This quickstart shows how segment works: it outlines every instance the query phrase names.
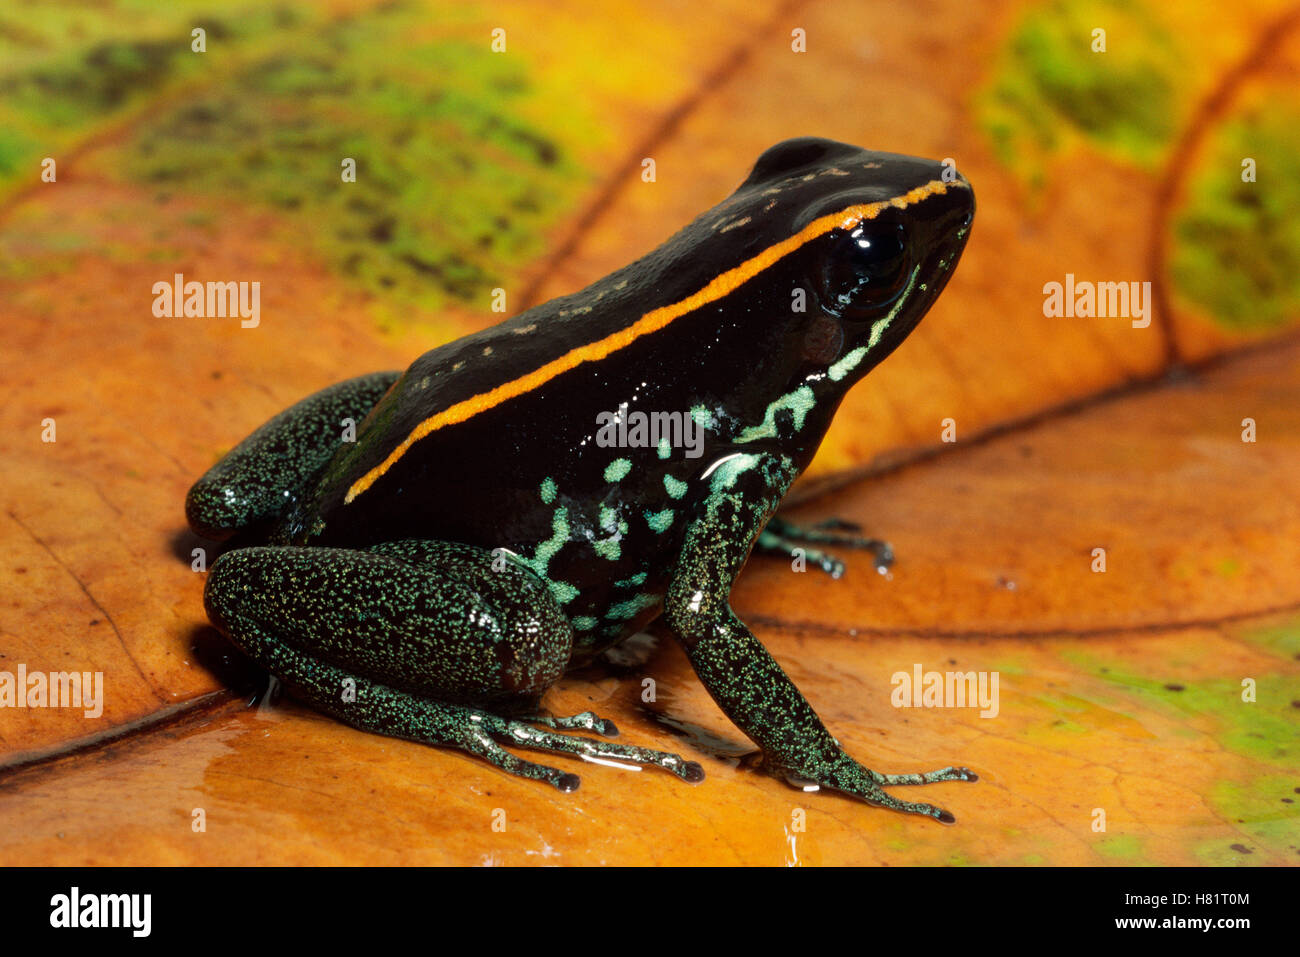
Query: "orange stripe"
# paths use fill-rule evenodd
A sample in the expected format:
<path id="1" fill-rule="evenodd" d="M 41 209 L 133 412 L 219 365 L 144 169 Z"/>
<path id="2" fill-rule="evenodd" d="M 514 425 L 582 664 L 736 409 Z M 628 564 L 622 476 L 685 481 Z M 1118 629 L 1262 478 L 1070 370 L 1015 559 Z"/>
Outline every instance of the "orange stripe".
<path id="1" fill-rule="evenodd" d="M 527 374 L 457 403 L 420 422 L 404 440 L 379 464 L 351 485 L 344 501 L 346 505 L 364 492 L 403 456 L 414 443 L 442 427 L 463 422 L 477 414 L 534 389 L 583 363 L 602 359 L 627 346 L 642 336 L 661 330 L 674 320 L 725 296 L 762 271 L 808 242 L 836 228 L 851 228 L 864 219 L 871 219 L 887 208 L 905 208 L 933 195 L 945 193 L 950 184 L 935 180 L 897 197 L 869 204 L 855 205 L 815 220 L 795 235 L 766 249 L 738 266 L 719 275 L 694 294 L 673 304 L 657 308 L 641 316 L 635 323 L 604 338 L 575 348 Z"/>

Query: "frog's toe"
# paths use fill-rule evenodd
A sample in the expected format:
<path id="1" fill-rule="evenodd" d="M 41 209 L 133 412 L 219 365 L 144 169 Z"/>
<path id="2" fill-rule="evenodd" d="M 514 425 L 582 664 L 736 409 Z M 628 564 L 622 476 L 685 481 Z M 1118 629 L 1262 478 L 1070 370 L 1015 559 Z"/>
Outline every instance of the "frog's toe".
<path id="1" fill-rule="evenodd" d="M 535 780 L 544 781 L 563 793 L 571 793 L 579 788 L 581 781 L 578 775 L 522 759 L 502 749 L 500 753 L 489 758 L 491 762 L 502 770 L 515 776 Z"/>
<path id="2" fill-rule="evenodd" d="M 501 733 L 500 719 L 484 714 L 474 727 L 465 730 L 456 742 L 459 747 L 482 758 L 501 770 L 518 777 L 546 782 L 562 792 L 569 793 L 577 790 L 580 785 L 580 778 L 575 774 L 523 759 L 506 750 L 494 740 L 491 733 Z"/>
<path id="3" fill-rule="evenodd" d="M 910 802 L 897 799 L 875 784 L 863 783 L 852 785 L 838 783 L 827 785 L 832 789 L 856 798 L 872 806 L 931 818 L 945 824 L 955 823 L 955 815 L 941 807 L 922 802 Z M 786 774 L 785 779 L 790 786 L 803 791 L 816 791 L 822 787 L 818 782 L 804 777 Z M 895 781 L 889 783 L 930 783 L 918 781 Z M 894 776 L 895 777 L 921 777 L 920 775 Z M 875 775 L 882 778 L 887 776 Z"/>
<path id="4" fill-rule="evenodd" d="M 841 560 L 832 556 L 824 556 L 820 563 L 820 567 L 833 579 L 838 579 L 842 577 L 846 568 L 845 563 Z"/>
<path id="5" fill-rule="evenodd" d="M 931 818 L 945 824 L 955 823 L 955 815 L 943 808 L 929 803 L 905 801 L 897 798 L 885 791 L 885 787 L 908 785 L 921 785 L 952 781 L 975 781 L 979 778 L 967 768 L 951 766 L 929 772 L 902 774 L 882 774 L 864 766 L 843 754 L 829 768 L 811 769 L 811 773 L 799 773 L 798 769 L 791 769 L 778 766 L 773 768 L 793 786 L 808 790 L 825 787 L 859 799 L 873 806 Z"/>
<path id="6" fill-rule="evenodd" d="M 543 781 L 551 785 L 564 794 L 576 791 L 581 783 L 578 775 L 525 760 L 503 750 L 490 758 L 491 762 L 501 769 L 514 776 Z"/>
<path id="7" fill-rule="evenodd" d="M 826 531 L 842 531 L 856 534 L 862 532 L 862 526 L 857 522 L 836 517 L 832 517 L 816 523 L 812 526 L 814 529 Z"/>
<path id="8" fill-rule="evenodd" d="M 878 807 L 931 818 L 944 824 L 953 824 L 956 820 L 955 816 L 949 811 L 941 807 L 922 802 L 911 802 L 899 800 L 879 789 L 872 789 L 864 793 L 856 795 L 869 804 Z"/>
<path id="9" fill-rule="evenodd" d="M 616 737 L 621 733 L 613 721 L 603 718 L 590 711 L 574 715 L 561 717 L 543 716 L 529 717 L 529 721 L 555 730 L 584 730 L 591 731 L 606 737 Z"/>
<path id="10" fill-rule="evenodd" d="M 788 545 L 794 542 L 815 543 L 873 552 L 874 566 L 879 573 L 887 574 L 894 561 L 893 548 L 887 541 L 858 534 L 863 530 L 857 523 L 836 518 L 832 518 L 807 527 L 801 526 L 779 519 L 773 519 L 764 531 L 773 552 L 778 543 Z M 845 564 L 824 553 L 806 550 L 809 559 L 814 560 L 835 579 L 843 574 Z"/>
<path id="11" fill-rule="evenodd" d="M 874 781 L 881 786 L 918 785 L 951 781 L 963 781 L 974 782 L 979 780 L 978 775 L 967 768 L 949 766 L 938 770 L 922 773 L 898 774 L 883 774 L 872 771 L 871 774 Z"/>
<path id="12" fill-rule="evenodd" d="M 498 732 L 511 744 L 548 752 L 572 754 L 595 763 L 631 764 L 657 767 L 669 772 L 690 783 L 697 783 L 704 778 L 703 768 L 696 762 L 686 760 L 676 754 L 641 747 L 560 734 L 537 728 L 524 721 L 510 721 Z"/>

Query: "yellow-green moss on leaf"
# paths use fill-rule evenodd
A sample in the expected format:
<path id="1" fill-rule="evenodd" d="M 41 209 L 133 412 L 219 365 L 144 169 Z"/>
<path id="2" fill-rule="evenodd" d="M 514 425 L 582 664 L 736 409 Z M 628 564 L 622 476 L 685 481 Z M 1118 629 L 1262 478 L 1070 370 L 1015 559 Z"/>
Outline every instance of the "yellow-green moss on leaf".
<path id="1" fill-rule="evenodd" d="M 1220 326 L 1245 332 L 1278 328 L 1300 317 L 1300 179 L 1300 161 L 1295 130 L 1300 126 L 1300 111 L 1273 106 L 1254 108 L 1219 127 L 1188 185 L 1187 200 L 1174 220 L 1170 272 L 1178 294 L 1200 307 Z M 1243 181 L 1243 159 L 1254 159 L 1256 182 Z"/>
<path id="2" fill-rule="evenodd" d="M 1003 162 L 1034 186 L 1042 185 L 1047 158 L 1067 147 L 1071 139 L 1084 139 L 1096 148 L 1148 168 L 1156 164 L 1171 141 L 1188 106 L 1179 94 L 1180 53 L 1168 30 L 1140 4 L 1105 0 L 1077 3 L 1059 0 L 1028 9 L 1011 33 L 989 83 L 977 99 L 977 116 Z M 1105 29 L 1105 52 L 1094 52 L 1094 30 Z"/>

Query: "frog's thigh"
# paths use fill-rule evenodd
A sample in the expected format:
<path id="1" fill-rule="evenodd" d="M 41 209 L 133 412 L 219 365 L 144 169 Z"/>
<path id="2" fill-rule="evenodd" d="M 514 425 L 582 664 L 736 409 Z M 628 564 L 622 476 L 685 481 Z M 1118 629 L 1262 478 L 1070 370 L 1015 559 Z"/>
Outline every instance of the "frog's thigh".
<path id="1" fill-rule="evenodd" d="M 332 714 L 348 688 L 320 684 L 321 670 L 310 668 L 279 670 L 276 655 L 276 648 L 288 647 L 352 676 L 444 702 L 517 710 L 531 707 L 566 668 L 572 646 L 572 628 L 541 580 L 514 562 L 499 561 L 494 571 L 490 552 L 468 546 L 430 542 L 398 542 L 367 551 L 325 548 L 257 547 L 228 551 L 212 566 L 204 597 L 210 619 L 239 647 Z"/>
<path id="2" fill-rule="evenodd" d="M 335 452 L 344 434 L 343 419 L 358 424 L 399 377 L 399 372 L 389 371 L 353 378 L 311 395 L 274 417 L 237 445 L 193 485 L 186 498 L 186 516 L 193 531 L 218 542 L 253 524 L 277 518 L 305 488 Z"/>

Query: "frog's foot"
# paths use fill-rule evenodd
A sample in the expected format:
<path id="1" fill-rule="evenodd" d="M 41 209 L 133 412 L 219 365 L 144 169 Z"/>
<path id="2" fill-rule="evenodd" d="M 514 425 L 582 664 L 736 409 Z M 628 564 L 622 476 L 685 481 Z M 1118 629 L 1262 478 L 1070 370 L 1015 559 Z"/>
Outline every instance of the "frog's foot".
<path id="1" fill-rule="evenodd" d="M 887 786 L 918 785 L 954 781 L 978 781 L 978 776 L 967 768 L 950 766 L 930 772 L 903 774 L 882 774 L 862 766 L 842 753 L 833 766 L 820 775 L 811 776 L 781 771 L 790 785 L 805 791 L 813 791 L 825 787 L 858 798 L 871 805 L 897 811 L 929 817 L 947 825 L 955 822 L 955 816 L 945 809 L 931 804 L 899 800 L 882 789 Z"/>
<path id="2" fill-rule="evenodd" d="M 805 543 L 827 544 L 872 551 L 875 567 L 880 574 L 886 574 L 895 559 L 891 545 L 883 540 L 853 534 L 861 531 L 857 524 L 838 519 L 830 519 L 809 527 L 798 526 L 774 516 L 759 535 L 755 548 L 762 553 L 789 555 L 797 547 L 802 549 L 806 559 L 836 579 L 843 575 L 845 568 L 844 562 L 820 549 L 805 547 Z"/>
<path id="3" fill-rule="evenodd" d="M 588 711 L 571 716 L 564 717 L 542 716 L 530 716 L 525 719 L 531 723 L 558 730 L 582 730 L 591 731 L 606 737 L 617 737 L 620 732 L 614 722 L 600 717 L 593 712 Z"/>
<path id="4" fill-rule="evenodd" d="M 532 720 L 561 728 L 588 728 L 599 733 L 610 733 L 614 725 L 589 712 L 571 717 L 532 719 L 506 719 L 476 708 L 447 704 L 419 696 L 352 674 L 280 642 L 266 642 L 245 647 L 248 652 L 279 676 L 293 696 L 357 728 L 427 744 L 457 748 L 479 757 L 515 776 L 547 782 L 562 792 L 576 791 L 580 782 L 578 775 L 523 759 L 507 751 L 497 740 L 531 749 L 575 756 L 598 763 L 625 763 L 659 767 L 693 784 L 704 779 L 701 765 L 671 753 L 564 734 L 533 726 Z"/>

